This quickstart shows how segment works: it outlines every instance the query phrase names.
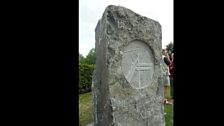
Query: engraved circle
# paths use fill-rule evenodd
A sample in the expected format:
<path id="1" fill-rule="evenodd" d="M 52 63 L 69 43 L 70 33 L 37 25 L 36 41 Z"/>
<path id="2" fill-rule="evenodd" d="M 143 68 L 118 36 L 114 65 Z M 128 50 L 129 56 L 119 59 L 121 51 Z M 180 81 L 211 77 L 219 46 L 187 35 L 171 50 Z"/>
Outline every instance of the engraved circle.
<path id="1" fill-rule="evenodd" d="M 122 71 L 127 81 L 128 81 L 132 88 L 137 89 L 142 89 L 148 87 L 151 83 L 153 78 L 154 70 L 154 60 L 153 58 L 151 49 L 143 42 L 138 40 L 134 40 L 136 41 L 132 41 L 129 45 L 124 48 L 124 52 L 122 58 Z"/>

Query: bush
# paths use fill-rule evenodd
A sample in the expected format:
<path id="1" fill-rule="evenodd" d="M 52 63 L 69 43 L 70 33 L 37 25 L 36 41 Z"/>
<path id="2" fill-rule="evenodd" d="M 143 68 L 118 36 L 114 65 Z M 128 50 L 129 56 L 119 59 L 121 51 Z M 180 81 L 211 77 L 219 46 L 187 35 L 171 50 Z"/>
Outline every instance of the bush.
<path id="1" fill-rule="evenodd" d="M 92 78 L 92 74 L 94 69 L 94 65 L 83 64 L 79 64 L 79 93 L 84 93 L 90 91 L 91 91 Z"/>

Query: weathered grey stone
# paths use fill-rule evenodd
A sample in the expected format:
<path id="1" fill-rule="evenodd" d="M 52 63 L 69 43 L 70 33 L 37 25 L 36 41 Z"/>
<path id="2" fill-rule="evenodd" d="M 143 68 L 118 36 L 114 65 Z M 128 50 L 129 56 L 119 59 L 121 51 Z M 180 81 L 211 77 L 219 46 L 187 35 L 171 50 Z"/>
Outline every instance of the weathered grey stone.
<path id="1" fill-rule="evenodd" d="M 95 37 L 96 41 L 95 45 L 96 59 L 96 64 L 93 76 L 93 85 L 92 85 L 94 109 L 94 126 L 165 126 L 164 116 L 163 93 L 162 76 L 160 66 L 162 45 L 161 40 L 161 25 L 156 21 L 139 15 L 130 10 L 123 7 L 110 5 L 105 10 L 101 19 L 99 20 L 95 30 Z"/>

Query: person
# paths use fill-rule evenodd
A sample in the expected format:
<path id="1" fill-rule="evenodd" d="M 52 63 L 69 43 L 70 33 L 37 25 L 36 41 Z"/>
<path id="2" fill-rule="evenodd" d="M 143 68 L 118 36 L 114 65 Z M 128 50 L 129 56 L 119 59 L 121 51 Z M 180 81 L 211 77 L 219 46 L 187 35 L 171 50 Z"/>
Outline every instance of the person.
<path id="1" fill-rule="evenodd" d="M 161 66 L 163 78 L 164 91 L 164 95 L 165 101 L 164 99 L 165 104 L 168 104 L 169 103 L 167 97 L 168 99 L 167 93 L 170 85 L 169 74 L 170 76 L 169 69 L 170 61 L 166 53 L 166 50 L 163 49 L 162 52 L 162 57 Z"/>
<path id="2" fill-rule="evenodd" d="M 169 66 L 170 64 L 170 62 L 169 55 L 167 54 L 165 49 L 163 49 L 162 52 L 162 57 L 166 65 Z"/>
<path id="3" fill-rule="evenodd" d="M 173 51 L 170 51 L 172 52 L 168 54 L 170 63 L 172 62 L 172 57 Z"/>
<path id="4" fill-rule="evenodd" d="M 171 56 L 171 62 L 169 66 L 170 77 L 169 75 L 170 79 L 170 91 L 171 101 L 173 104 L 174 90 L 174 83 L 173 85 L 174 77 L 174 54 L 172 51 Z"/>

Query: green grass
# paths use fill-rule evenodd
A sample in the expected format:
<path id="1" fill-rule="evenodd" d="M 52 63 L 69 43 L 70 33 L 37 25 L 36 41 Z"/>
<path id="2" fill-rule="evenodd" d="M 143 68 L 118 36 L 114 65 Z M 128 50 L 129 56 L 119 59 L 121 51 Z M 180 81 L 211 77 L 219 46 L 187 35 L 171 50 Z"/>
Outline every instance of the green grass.
<path id="1" fill-rule="evenodd" d="M 80 94 L 79 97 L 79 126 L 85 126 L 85 125 L 90 123 L 93 122 L 92 111 L 93 111 L 92 98 L 92 92 L 88 92 L 90 93 Z M 166 112 L 165 118 L 166 122 L 166 126 L 173 126 L 173 106 L 169 105 L 165 105 L 165 114 Z"/>
<path id="2" fill-rule="evenodd" d="M 90 93 L 80 94 L 79 97 L 79 126 L 85 126 L 85 125 L 90 123 L 93 122 L 92 111 L 93 111 L 92 96 L 92 92 L 88 92 Z"/>
<path id="3" fill-rule="evenodd" d="M 173 106 L 171 105 L 165 105 L 165 114 L 166 112 L 165 118 L 165 122 L 166 126 L 173 126 Z"/>
<path id="4" fill-rule="evenodd" d="M 166 96 L 165 94 L 166 98 L 170 99 L 168 98 L 172 97 L 170 95 L 170 86 L 168 86 Z"/>

